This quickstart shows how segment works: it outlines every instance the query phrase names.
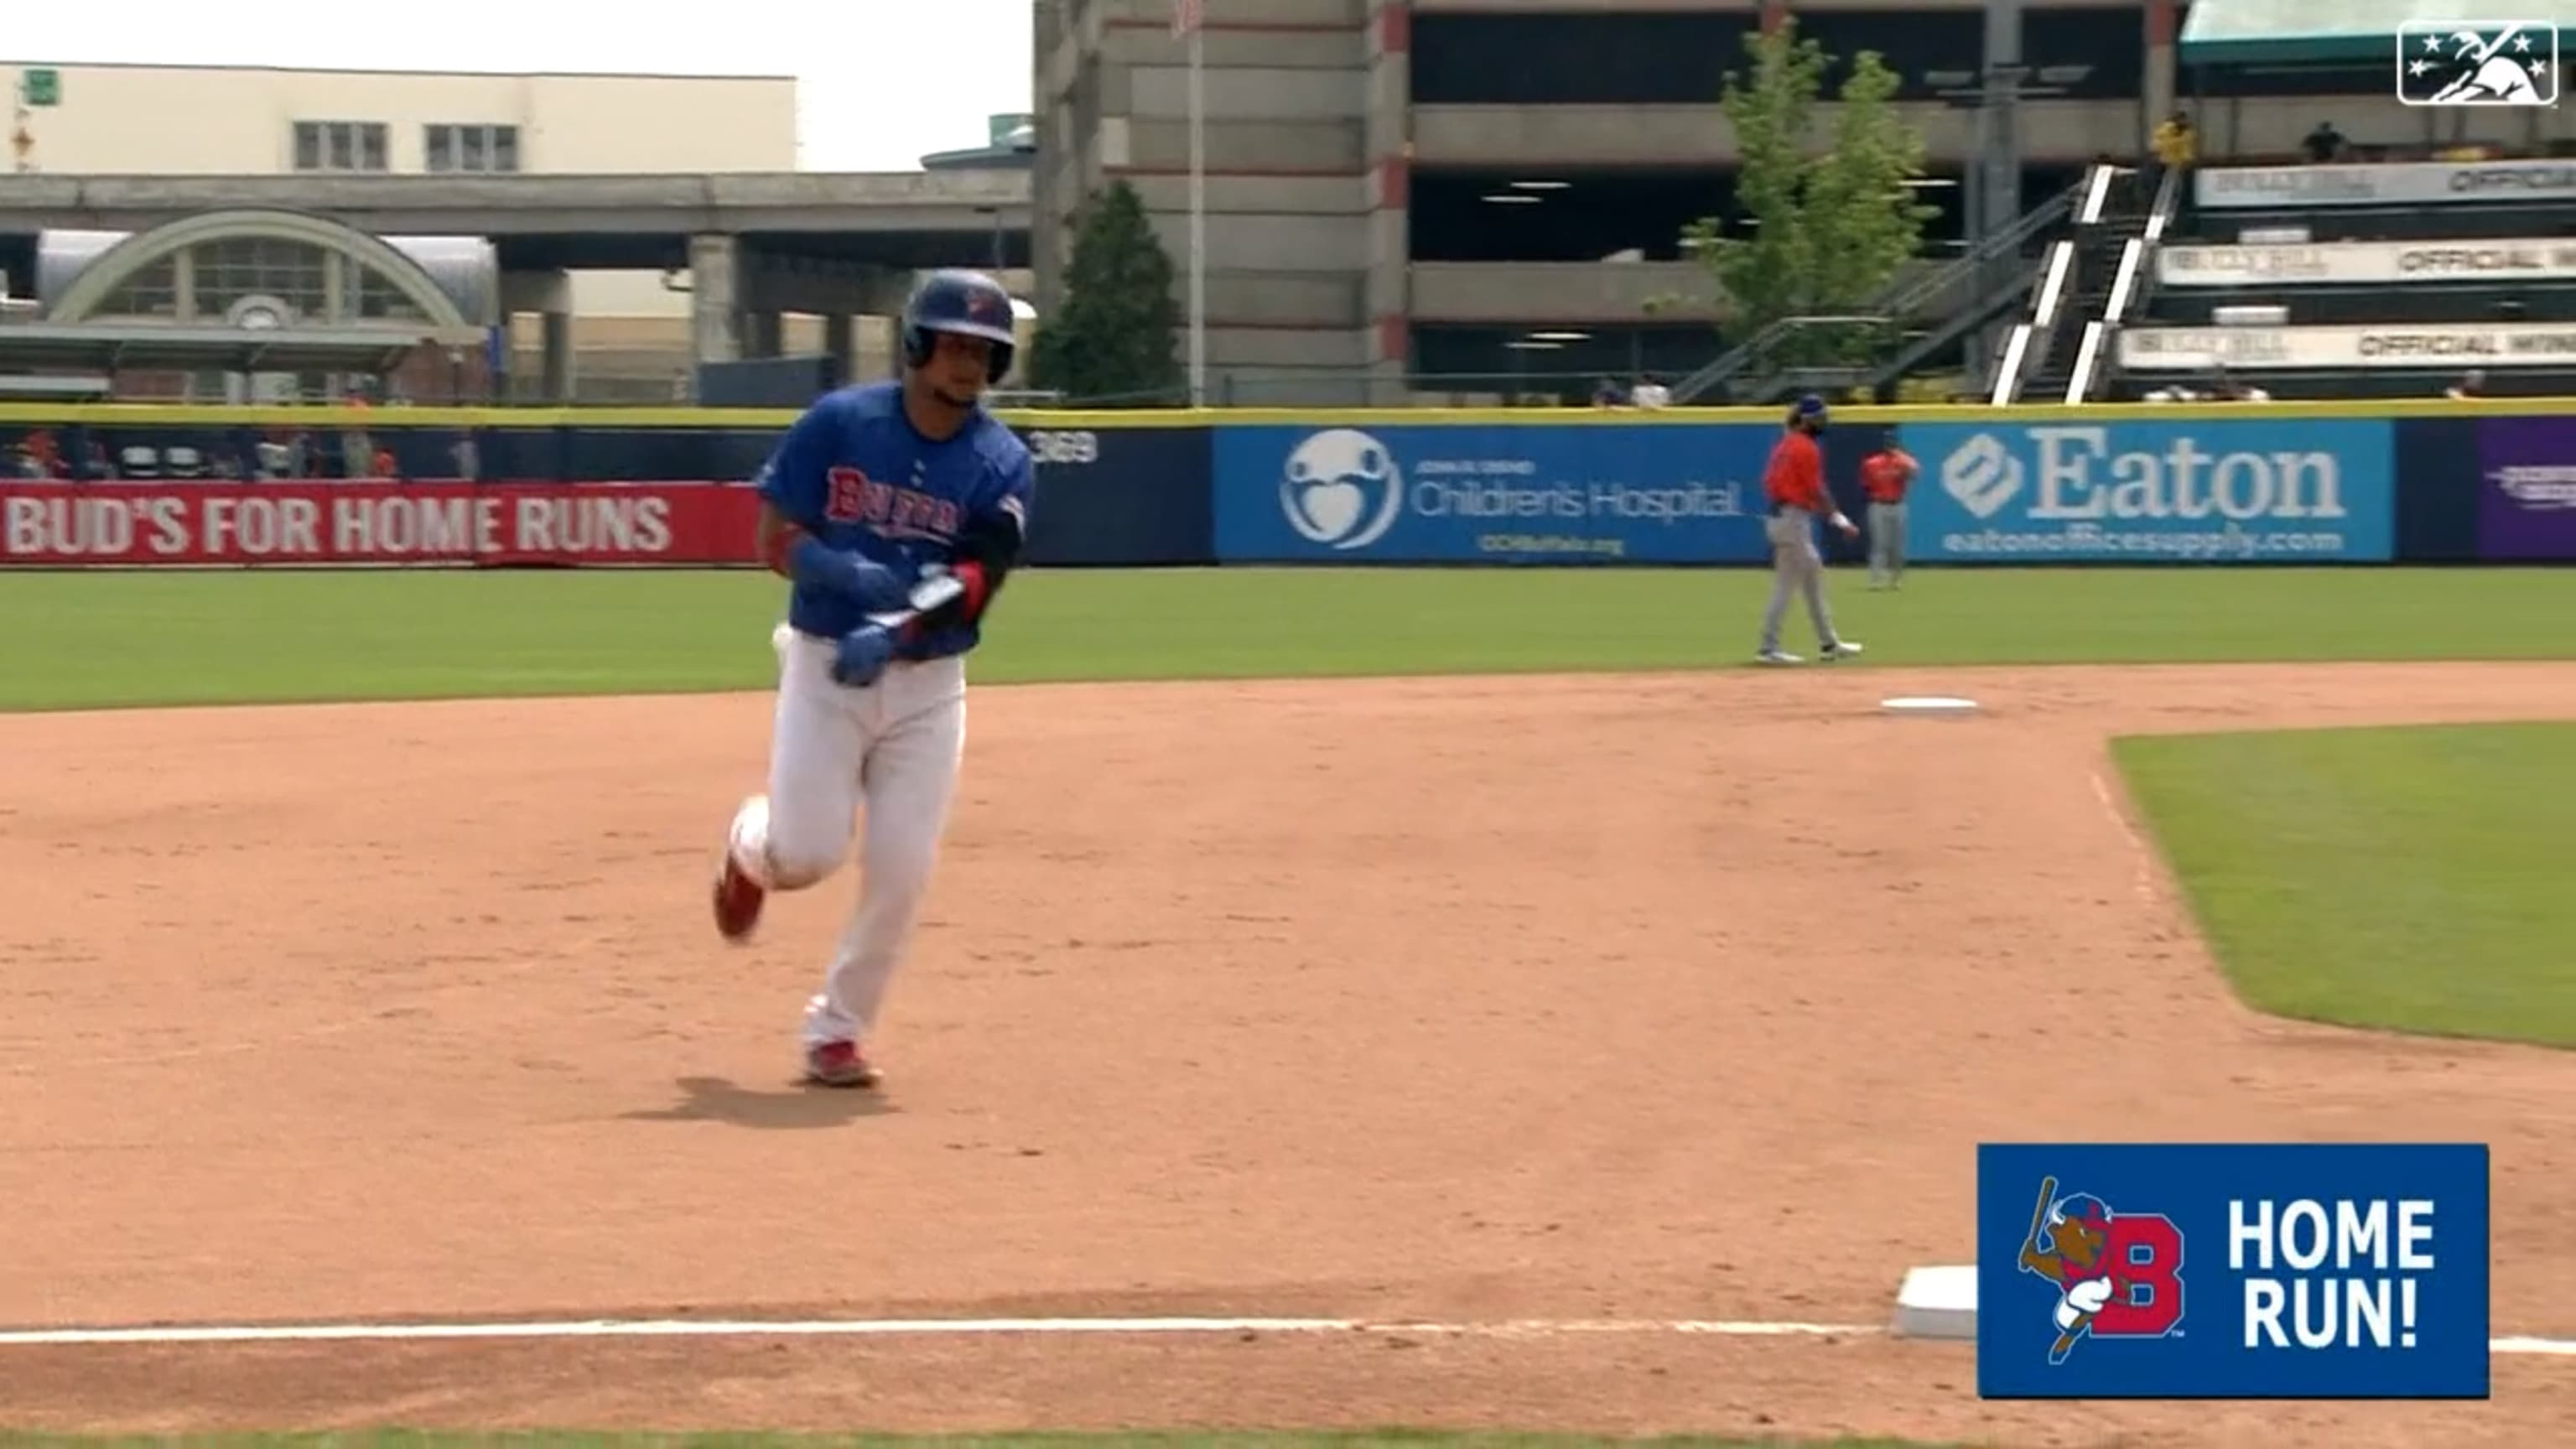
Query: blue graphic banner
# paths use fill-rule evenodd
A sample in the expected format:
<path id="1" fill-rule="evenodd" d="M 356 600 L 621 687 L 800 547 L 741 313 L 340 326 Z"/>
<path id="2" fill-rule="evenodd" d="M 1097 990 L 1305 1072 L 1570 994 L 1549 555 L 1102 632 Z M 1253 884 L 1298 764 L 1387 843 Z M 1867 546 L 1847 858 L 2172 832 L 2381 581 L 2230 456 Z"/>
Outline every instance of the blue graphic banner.
<path id="1" fill-rule="evenodd" d="M 1226 427 L 1218 430 L 1214 452 L 1214 539 L 1220 561 L 1463 562 L 1564 564 L 1618 562 L 1705 563 L 1767 560 L 1759 477 L 1778 429 L 1751 425 L 1606 424 L 1547 426 Z"/>
<path id="2" fill-rule="evenodd" d="M 2393 557 L 2394 428 L 2391 420 L 2248 419 L 2240 420 L 2017 422 L 1902 425 L 1899 442 L 1923 464 L 1923 474 L 1909 494 L 1908 553 L 1915 559 L 1984 563 L 2156 562 L 2263 563 L 2386 561 Z"/>
<path id="3" fill-rule="evenodd" d="M 1978 1153 L 1977 1251 L 1979 1395 L 2000 1398 L 2483 1398 L 2489 1395 L 2489 1156 L 2483 1144 L 1986 1145 Z"/>

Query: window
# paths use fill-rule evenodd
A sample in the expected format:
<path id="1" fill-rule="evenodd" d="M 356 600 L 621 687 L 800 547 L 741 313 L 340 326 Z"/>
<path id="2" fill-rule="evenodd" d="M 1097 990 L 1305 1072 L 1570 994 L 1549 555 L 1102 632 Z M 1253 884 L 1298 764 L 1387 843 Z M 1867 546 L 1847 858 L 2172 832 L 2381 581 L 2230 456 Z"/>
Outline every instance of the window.
<path id="1" fill-rule="evenodd" d="M 295 318 L 322 320 L 331 316 L 326 270 L 332 255 L 314 243 L 271 237 L 225 237 L 197 244 L 192 253 L 195 314 L 201 318 L 229 320 L 233 307 L 254 299 L 273 299 L 291 310 Z"/>
<path id="2" fill-rule="evenodd" d="M 294 169 L 303 172 L 385 172 L 389 170 L 387 128 L 383 123 L 340 121 L 298 121 L 293 126 Z"/>
<path id="3" fill-rule="evenodd" d="M 177 266 L 175 257 L 164 257 L 129 276 L 98 308 L 96 315 L 103 317 L 176 319 L 177 315 Z"/>
<path id="4" fill-rule="evenodd" d="M 514 125 L 460 124 L 435 124 L 425 127 L 425 168 L 432 172 L 514 173 L 519 170 L 518 128 Z"/>
<path id="5" fill-rule="evenodd" d="M 1757 23 L 1750 10 L 1740 13 L 1523 14 L 1439 13 L 1414 16 L 1409 79 L 1415 104 L 1716 104 L 1725 72 L 1749 64 L 1741 44 Z"/>

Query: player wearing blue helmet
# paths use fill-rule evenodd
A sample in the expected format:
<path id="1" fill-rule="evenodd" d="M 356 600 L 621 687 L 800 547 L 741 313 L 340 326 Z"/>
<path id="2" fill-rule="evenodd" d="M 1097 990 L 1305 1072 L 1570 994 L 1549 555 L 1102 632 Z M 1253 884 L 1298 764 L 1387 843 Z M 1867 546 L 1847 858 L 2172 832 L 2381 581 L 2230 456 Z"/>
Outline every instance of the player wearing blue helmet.
<path id="1" fill-rule="evenodd" d="M 837 871 L 859 835 L 860 900 L 802 1022 L 803 1066 L 808 1079 L 831 1086 L 874 1086 L 880 1074 L 867 1049 L 886 988 L 914 930 L 948 814 L 964 745 L 964 657 L 980 640 L 983 617 L 1021 553 L 1035 482 L 1030 450 L 982 405 L 985 391 L 1009 372 L 1015 349 L 1012 300 L 1000 284 L 980 272 L 939 271 L 912 296 L 901 323 L 902 378 L 841 389 L 818 400 L 790 427 L 759 475 L 761 559 L 789 583 L 766 791 L 743 800 L 733 820 L 712 896 L 716 927 L 727 941 L 749 938 L 769 892 L 810 888 Z"/>

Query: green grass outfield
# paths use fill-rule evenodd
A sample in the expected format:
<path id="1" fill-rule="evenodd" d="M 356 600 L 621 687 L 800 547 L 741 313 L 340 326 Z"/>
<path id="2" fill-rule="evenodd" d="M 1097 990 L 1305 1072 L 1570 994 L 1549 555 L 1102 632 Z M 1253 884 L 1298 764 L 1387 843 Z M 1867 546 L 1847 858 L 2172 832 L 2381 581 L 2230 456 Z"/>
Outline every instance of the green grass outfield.
<path id="1" fill-rule="evenodd" d="M 1876 1439 L 1746 1439 L 1675 1436 L 1626 1440 L 1558 1435 L 1416 1431 L 1319 1432 L 1063 1433 L 932 1436 L 858 1435 L 800 1435 L 765 1433 L 619 1434 L 566 1432 L 446 1433 L 385 1430 L 367 1432 L 185 1436 L 73 1436 L 0 1433 L 0 1449 L 215 1449 L 1587 1449 L 1591 1446 L 1620 1446 L 1624 1449 L 1946 1449 L 1919 1441 Z"/>
<path id="2" fill-rule="evenodd" d="M 2173 865 L 2214 952 L 2245 1001 L 2259 1010 L 2339 1024 L 2576 1047 L 2576 895 L 2567 882 L 2568 843 L 2576 840 L 2576 722 L 2264 732 L 2117 739 L 2113 753 Z"/>
<path id="3" fill-rule="evenodd" d="M 0 572 L 0 710 L 206 703 L 692 691 L 767 687 L 774 668 L 766 637 L 782 606 L 782 584 L 755 572 Z M 979 682 L 1699 668 L 1742 664 L 1751 654 L 1770 577 L 1761 570 L 1244 569 L 1032 571 L 1011 581 L 975 667 Z M 1871 647 L 1863 665 L 2576 657 L 2576 569 L 1919 570 L 1901 593 L 1870 594 L 1857 570 L 1836 568 L 1829 586 L 1841 629 Z M 1803 653 L 1813 642 L 1795 613 L 1784 642 Z"/>

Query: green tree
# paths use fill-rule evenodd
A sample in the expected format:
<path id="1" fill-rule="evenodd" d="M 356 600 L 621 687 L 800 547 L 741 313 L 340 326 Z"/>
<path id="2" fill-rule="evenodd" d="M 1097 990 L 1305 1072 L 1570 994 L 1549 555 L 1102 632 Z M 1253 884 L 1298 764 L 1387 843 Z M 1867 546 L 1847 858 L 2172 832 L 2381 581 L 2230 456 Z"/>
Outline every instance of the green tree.
<path id="1" fill-rule="evenodd" d="M 1100 405 L 1166 406 L 1186 398 L 1187 372 L 1176 353 L 1182 311 L 1174 295 L 1175 266 L 1148 224 L 1140 195 L 1121 178 L 1093 197 L 1079 221 L 1061 298 L 1051 316 L 1040 319 L 1032 349 L 1030 376 L 1034 386 Z"/>
<path id="2" fill-rule="evenodd" d="M 1852 315 L 1881 293 L 1919 249 L 1923 225 L 1938 209 L 1921 204 L 1906 182 L 1920 175 L 1925 145 L 1892 107 L 1901 80 L 1873 50 L 1856 54 L 1839 91 L 1830 137 L 1818 137 L 1818 108 L 1831 59 L 1816 40 L 1797 38 L 1794 19 L 1745 38 L 1752 74 L 1726 73 L 1721 101 L 1738 142 L 1737 201 L 1745 224 L 1733 235 L 1720 217 L 1704 217 L 1684 230 L 1683 246 L 1705 265 L 1717 289 L 1719 313 L 1739 340 L 1787 316 Z M 1857 364 L 1867 361 L 1887 340 L 1883 328 L 1804 328 L 1788 337 L 1774 360 L 1782 364 Z"/>

